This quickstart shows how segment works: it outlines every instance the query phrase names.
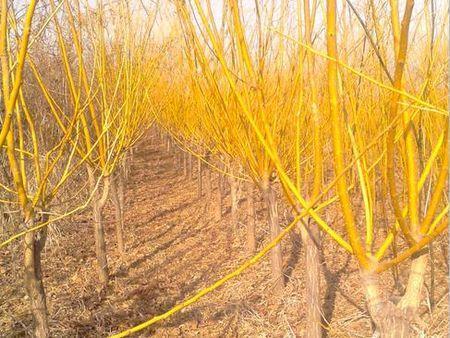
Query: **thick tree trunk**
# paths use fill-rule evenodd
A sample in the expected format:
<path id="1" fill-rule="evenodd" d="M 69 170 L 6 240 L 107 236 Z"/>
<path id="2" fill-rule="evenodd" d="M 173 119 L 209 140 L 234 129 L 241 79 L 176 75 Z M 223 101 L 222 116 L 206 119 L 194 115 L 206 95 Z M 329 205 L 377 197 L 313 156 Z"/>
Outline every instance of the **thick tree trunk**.
<path id="1" fill-rule="evenodd" d="M 270 239 L 272 240 L 279 235 L 280 231 L 278 211 L 277 205 L 276 194 L 269 182 L 263 189 L 263 195 L 265 203 L 267 207 L 268 213 L 268 220 L 270 231 Z M 274 289 L 277 294 L 281 294 L 283 290 L 284 286 L 284 277 L 282 269 L 282 253 L 281 244 L 277 244 L 271 251 L 271 259 L 272 271 L 274 282 Z"/>
<path id="2" fill-rule="evenodd" d="M 200 158 L 198 158 L 198 163 L 197 161 L 198 169 L 197 186 L 197 195 L 199 199 L 202 195 L 202 189 L 203 191 L 202 184 L 202 177 L 203 173 L 202 171 L 203 167 L 202 162 Z"/>
<path id="3" fill-rule="evenodd" d="M 183 176 L 185 180 L 188 176 L 187 158 L 187 155 L 185 151 L 183 151 Z"/>
<path id="4" fill-rule="evenodd" d="M 222 217 L 222 209 L 223 197 L 221 183 L 221 176 L 219 172 L 219 175 L 217 183 L 218 184 L 216 194 L 216 202 L 215 217 L 217 222 L 221 221 Z"/>
<path id="5" fill-rule="evenodd" d="M 238 198 L 239 200 L 238 193 L 238 181 L 234 177 L 230 177 L 229 180 L 230 184 L 230 188 L 231 210 L 231 218 L 231 226 L 232 232 L 236 232 L 238 228 Z"/>
<path id="6" fill-rule="evenodd" d="M 41 262 L 41 254 L 46 242 L 47 232 L 47 228 L 45 227 L 35 232 L 30 232 L 24 235 L 24 281 L 26 289 L 31 305 L 31 309 L 35 324 L 35 337 L 40 338 L 49 337 L 49 331 L 46 298 L 42 275 Z M 35 223 L 31 220 L 27 222 L 27 228 L 31 228 Z"/>
<path id="7" fill-rule="evenodd" d="M 155 128 L 154 131 L 154 136 L 155 140 L 158 140 L 160 137 L 160 133 L 159 129 Z"/>
<path id="8" fill-rule="evenodd" d="M 206 178 L 205 182 L 206 187 L 205 187 L 207 202 L 210 203 L 211 203 L 212 197 L 212 178 L 211 171 L 208 167 L 206 170 Z"/>
<path id="9" fill-rule="evenodd" d="M 322 338 L 322 322 L 320 296 L 320 275 L 321 271 L 319 251 L 320 245 L 319 230 L 317 224 L 312 219 L 308 219 L 307 223 L 307 227 L 300 225 L 301 236 L 305 252 L 306 278 L 305 296 L 306 304 L 306 332 L 305 337 L 310 338 Z"/>
<path id="10" fill-rule="evenodd" d="M 391 302 L 384 298 L 378 284 L 377 276 L 374 274 L 361 273 L 361 277 L 366 297 L 367 305 L 370 315 L 381 338 L 408 338 L 412 336 L 410 320 L 406 318 L 405 313 Z"/>
<path id="11" fill-rule="evenodd" d="M 182 161 L 180 155 L 181 157 L 181 152 L 179 148 L 175 146 L 174 145 L 174 150 L 173 159 L 174 167 L 176 170 L 180 170 L 181 169 Z"/>
<path id="12" fill-rule="evenodd" d="M 223 174 L 219 172 L 218 175 L 218 186 L 221 192 L 222 199 L 223 198 L 226 196 L 226 188 L 225 183 L 226 185 L 226 180 L 224 174 Z M 223 199 L 221 200 L 223 201 Z"/>
<path id="13" fill-rule="evenodd" d="M 205 192 L 206 198 L 208 205 L 211 205 L 212 195 L 212 183 L 211 168 L 208 166 L 206 166 L 205 175 L 206 176 L 205 181 Z M 208 151 L 205 156 L 205 161 L 208 163 L 210 163 L 211 157 L 211 153 Z"/>
<path id="14" fill-rule="evenodd" d="M 110 185 L 111 193 L 111 198 L 115 208 L 115 224 L 116 238 L 119 252 L 122 256 L 125 251 L 123 226 L 124 228 L 124 209 L 123 182 L 122 177 L 119 173 L 116 177 L 116 181 L 111 181 L 111 187 Z"/>
<path id="15" fill-rule="evenodd" d="M 188 168 L 187 172 L 188 174 L 188 180 L 192 180 L 193 176 L 193 158 L 192 160 L 193 155 L 190 153 L 189 152 L 188 159 Z"/>
<path id="16" fill-rule="evenodd" d="M 134 149 L 132 146 L 129 150 L 129 157 L 130 163 L 133 161 L 134 157 Z"/>
<path id="17" fill-rule="evenodd" d="M 109 278 L 109 274 L 107 262 L 106 247 L 103 219 L 103 209 L 109 195 L 110 183 L 110 178 L 106 176 L 103 180 L 103 190 L 101 194 L 97 191 L 94 195 L 92 201 L 94 225 L 95 250 L 96 254 L 97 266 L 99 277 L 99 279 L 103 286 L 107 285 Z M 91 188 L 92 190 L 95 184 L 95 180 L 92 169 L 88 166 L 88 177 Z"/>
<path id="18" fill-rule="evenodd" d="M 94 223 L 95 249 L 97 261 L 99 278 L 101 283 L 105 286 L 107 285 L 109 277 L 108 264 L 107 266 L 106 244 L 104 231 L 103 216 L 103 206 L 100 200 L 96 199 L 94 202 L 93 209 Z"/>
<path id="19" fill-rule="evenodd" d="M 247 185 L 247 238 L 246 245 L 248 254 L 251 255 L 255 253 L 256 249 L 256 240 L 255 221 L 255 217 L 254 194 L 254 189 L 253 182 L 248 182 Z"/>
<path id="20" fill-rule="evenodd" d="M 166 150 L 169 155 L 171 152 L 171 141 L 169 137 L 167 135 L 166 140 Z"/>
<path id="21" fill-rule="evenodd" d="M 414 336 L 413 324 L 416 318 L 422 297 L 422 293 L 424 285 L 424 276 L 426 271 L 427 255 L 422 251 L 417 254 L 412 260 L 408 282 L 405 293 L 397 305 L 385 299 L 378 285 L 378 276 L 375 274 L 365 273 L 361 273 L 362 283 L 365 290 L 368 308 L 372 319 L 381 338 L 405 338 Z"/>
<path id="22" fill-rule="evenodd" d="M 422 300 L 425 276 L 428 257 L 424 252 L 421 252 L 412 259 L 408 281 L 405 293 L 400 301 L 398 305 L 404 312 L 413 317 L 415 316 Z"/>
<path id="23" fill-rule="evenodd" d="M 125 156 L 125 159 L 120 166 L 120 170 L 124 180 L 127 181 L 129 177 L 131 170 L 131 164 L 132 166 L 131 159 L 131 155 L 127 152 Z"/>

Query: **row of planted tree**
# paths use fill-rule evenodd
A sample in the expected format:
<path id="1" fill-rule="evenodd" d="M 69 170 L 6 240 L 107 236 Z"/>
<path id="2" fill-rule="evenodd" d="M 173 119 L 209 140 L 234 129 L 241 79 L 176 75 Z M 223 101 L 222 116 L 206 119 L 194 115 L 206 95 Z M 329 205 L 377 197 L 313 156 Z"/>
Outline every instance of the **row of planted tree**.
<path id="1" fill-rule="evenodd" d="M 123 252 L 123 198 L 127 167 L 126 159 L 132 146 L 151 125 L 155 108 L 150 102 L 149 92 L 157 78 L 158 57 L 164 50 L 164 46 L 154 47 L 149 39 L 155 18 L 155 8 L 147 6 L 141 16 L 131 16 L 131 5 L 124 1 L 114 5 L 97 2 L 96 6 L 86 1 L 30 1 L 26 5 L 5 0 L 1 2 L 0 43 L 2 86 L 1 106 L 0 159 L 3 170 L 0 174 L 0 209 L 2 213 L 2 248 L 17 238 L 23 240 L 23 255 L 24 281 L 35 323 L 35 335 L 40 338 L 49 336 L 47 308 L 40 257 L 47 239 L 47 227 L 88 207 L 92 207 L 96 254 L 100 281 L 105 286 L 109 279 L 104 232 L 103 209 L 108 198 L 112 198 L 117 210 L 116 230 L 118 247 Z"/>
<path id="2" fill-rule="evenodd" d="M 324 240 L 335 240 L 342 249 L 340 255 L 351 255 L 357 260 L 360 271 L 360 284 L 365 293 L 370 315 L 381 335 L 388 337 L 409 337 L 423 297 L 425 275 L 429 265 L 428 244 L 447 229 L 448 201 L 446 197 L 448 163 L 447 144 L 447 88 L 444 75 L 448 60 L 443 51 L 447 50 L 444 15 L 439 20 L 435 2 L 429 1 L 415 9 L 413 1 L 379 3 L 374 1 L 358 2 L 329 0 L 325 1 L 300 0 L 295 2 L 223 1 L 219 10 L 215 1 L 175 1 L 176 13 L 184 43 L 183 54 L 176 61 L 177 81 L 167 79 L 158 83 L 162 90 L 180 93 L 177 97 L 166 98 L 164 108 L 156 118 L 158 123 L 189 151 L 197 153 L 214 168 L 225 168 L 231 179 L 232 205 L 236 182 L 243 176 L 260 190 L 268 210 L 268 225 L 272 239 L 280 234 L 274 183 L 279 182 L 300 229 L 306 253 L 306 288 L 304 292 L 309 307 L 305 323 L 308 336 L 320 337 L 322 333 L 320 298 L 320 230 L 325 234 Z M 379 275 L 389 269 L 396 269 L 398 264 L 410 264 L 401 300 L 394 304 L 385 288 L 379 284 Z M 275 288 L 283 289 L 283 277 L 281 248 L 278 244 L 270 253 Z M 337 224 L 326 221 L 327 211 L 336 209 L 333 204 L 340 205 Z M 254 249 L 254 226 L 248 225 L 248 248 Z"/>
<path id="3" fill-rule="evenodd" d="M 277 206 L 277 184 L 300 230 L 305 249 L 307 314 L 306 331 L 310 337 L 321 337 L 320 253 L 323 241 L 335 241 L 341 249 L 339 255 L 351 255 L 357 261 L 370 315 L 382 337 L 410 337 L 420 305 L 429 261 L 428 245 L 447 229 L 448 202 L 446 198 L 448 162 L 447 139 L 447 18 L 433 0 L 423 2 L 418 9 L 413 0 L 366 1 L 308 0 L 289 1 L 175 0 L 165 5 L 165 17 L 173 20 L 170 34 L 164 34 L 154 26 L 159 3 L 120 1 L 116 5 L 78 1 L 44 2 L 41 8 L 32 0 L 24 12 L 3 0 L 1 9 L 2 123 L 0 137 L 1 155 L 7 169 L 0 175 L 1 207 L 5 210 L 20 210 L 20 216 L 11 219 L 7 234 L 19 233 L 10 239 L 24 238 L 25 282 L 36 324 L 36 336 L 45 337 L 49 332 L 39 256 L 45 243 L 46 227 L 91 205 L 100 281 L 106 286 L 109 278 L 101 210 L 110 196 L 117 208 L 117 247 L 123 252 L 123 206 L 124 174 L 127 170 L 126 153 L 155 121 L 160 132 L 170 136 L 168 147 L 175 143 L 185 151 L 180 159 L 188 176 L 192 176 L 193 154 L 198 158 L 199 195 L 202 190 L 202 169 L 207 164 L 206 177 L 216 172 L 230 180 L 232 223 L 225 229 L 231 241 L 237 223 L 238 189 L 246 185 L 249 215 L 254 214 L 253 190 L 258 188 L 267 207 L 270 236 L 277 239 L 281 230 Z M 409 263 L 409 272 L 401 300 L 394 304 L 378 279 L 381 273 Z M 280 292 L 284 286 L 281 243 L 271 249 L 271 263 L 275 289 Z M 251 254 L 256 250 L 254 217 L 247 218 L 247 246 Z M 222 214 L 223 189 L 217 189 L 217 221 Z M 206 199 L 212 200 L 211 179 L 206 178 Z M 331 212 L 338 214 L 334 222 L 327 221 Z"/>

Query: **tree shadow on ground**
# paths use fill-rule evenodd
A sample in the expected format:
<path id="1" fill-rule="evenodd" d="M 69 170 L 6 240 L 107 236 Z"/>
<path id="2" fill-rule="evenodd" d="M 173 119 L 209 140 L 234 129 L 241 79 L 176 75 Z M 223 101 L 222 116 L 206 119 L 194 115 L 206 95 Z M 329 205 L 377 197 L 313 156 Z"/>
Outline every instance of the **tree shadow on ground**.
<path id="1" fill-rule="evenodd" d="M 285 283 L 288 283 L 290 279 L 292 276 L 293 271 L 298 263 L 299 262 L 302 248 L 302 243 L 300 235 L 294 230 L 290 232 L 290 239 L 292 243 L 291 247 L 289 251 L 289 256 L 287 262 L 287 268 L 285 274 Z"/>
<path id="2" fill-rule="evenodd" d="M 217 266 L 224 263 L 225 258 L 218 261 L 214 266 L 209 265 L 207 269 L 203 271 L 199 274 L 195 274 L 196 277 L 188 280 L 184 284 L 179 280 L 177 285 L 173 285 L 173 280 L 176 276 L 176 271 L 166 272 L 163 274 L 159 274 L 160 270 L 169 264 L 171 260 L 181 255 L 182 256 L 200 246 L 203 238 L 200 238 L 190 245 L 182 252 L 177 252 L 149 270 L 140 272 L 140 275 L 128 278 L 128 285 L 132 285 L 131 290 L 127 291 L 121 298 L 113 301 L 120 305 L 132 300 L 128 310 L 118 309 L 112 309 L 106 313 L 102 319 L 102 324 L 111 331 L 123 330 L 124 326 L 119 328 L 119 324 L 126 323 L 127 327 L 131 327 L 162 313 L 167 311 L 194 294 L 199 289 L 203 288 L 209 284 L 208 278 Z M 166 327 L 178 328 L 184 324 L 192 322 L 196 325 L 200 325 L 202 321 L 202 313 L 201 309 L 196 308 L 185 312 L 179 313 L 170 320 L 156 325 Z M 90 321 L 74 323 L 73 330 L 83 336 L 89 336 L 96 331 L 90 318 Z M 200 255 L 195 259 L 190 259 L 185 264 L 185 268 L 189 270 L 189 267 L 198 266 L 204 255 Z M 106 296 L 101 300 L 92 302 L 90 308 L 94 309 L 101 306 L 105 306 Z M 145 336 L 153 334 L 156 327 L 144 332 Z M 165 246 L 169 247 L 172 241 L 168 241 Z M 220 318 L 216 318 L 213 320 L 220 320 Z M 109 304 L 114 308 L 114 304 Z"/>
<path id="3" fill-rule="evenodd" d="M 320 257 L 323 270 L 323 273 L 325 280 L 327 286 L 322 307 L 323 312 L 322 323 L 323 327 L 328 327 L 333 317 L 335 309 L 335 305 L 338 292 L 342 296 L 353 306 L 359 310 L 364 312 L 364 309 L 360 306 L 349 296 L 342 290 L 339 286 L 340 281 L 343 276 L 354 272 L 356 271 L 347 271 L 348 267 L 351 260 L 351 256 L 347 257 L 345 262 L 337 271 L 333 272 L 329 269 L 324 259 L 323 255 L 323 251 L 320 251 Z M 328 332 L 324 329 L 323 336 L 328 338 Z"/>

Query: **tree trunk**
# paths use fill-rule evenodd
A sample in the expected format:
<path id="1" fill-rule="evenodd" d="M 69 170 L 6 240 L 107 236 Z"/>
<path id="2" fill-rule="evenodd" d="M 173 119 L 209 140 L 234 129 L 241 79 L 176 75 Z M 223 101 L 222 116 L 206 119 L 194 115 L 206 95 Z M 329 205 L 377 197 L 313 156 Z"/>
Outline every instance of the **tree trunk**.
<path id="1" fill-rule="evenodd" d="M 125 159 L 120 166 L 120 170 L 122 171 L 123 178 L 126 182 L 128 180 L 131 170 L 131 156 L 128 151 L 125 155 Z"/>
<path id="2" fill-rule="evenodd" d="M 219 172 L 219 175 L 217 183 L 218 185 L 216 193 L 216 204 L 215 217 L 217 222 L 221 221 L 222 217 L 222 209 L 223 197 L 221 183 L 221 176 Z"/>
<path id="3" fill-rule="evenodd" d="M 202 168 L 203 170 L 202 162 L 200 158 L 198 158 L 198 163 L 197 161 L 198 166 L 198 170 L 197 185 L 197 196 L 199 199 L 202 195 Z"/>
<path id="4" fill-rule="evenodd" d="M 103 217 L 102 213 L 103 211 L 103 206 L 97 198 L 94 202 L 93 209 L 95 237 L 95 248 L 98 267 L 98 271 L 100 282 L 105 286 L 107 285 L 109 277 L 109 273 L 107 264 L 106 245 L 104 230 Z"/>
<path id="5" fill-rule="evenodd" d="M 248 254 L 253 255 L 256 250 L 256 242 L 255 219 L 254 195 L 253 182 L 248 182 L 247 185 L 247 246 L 246 244 Z"/>
<path id="6" fill-rule="evenodd" d="M 212 183 L 211 168 L 208 166 L 206 166 L 205 175 L 206 176 L 205 181 L 205 189 L 207 202 L 210 206 L 211 205 L 212 195 Z M 205 160 L 209 165 L 211 158 L 211 153 L 208 151 L 205 156 Z"/>
<path id="7" fill-rule="evenodd" d="M 221 173 L 219 173 L 219 179 L 218 186 L 221 191 L 222 201 L 223 204 L 223 200 L 225 197 L 227 192 L 226 183 L 225 175 Z"/>
<path id="8" fill-rule="evenodd" d="M 422 298 L 424 283 L 425 276 L 427 263 L 427 255 L 422 251 L 417 254 L 412 260 L 408 281 L 405 293 L 400 301 L 398 305 L 404 312 L 413 317 L 415 316 L 420 305 Z"/>
<path id="9" fill-rule="evenodd" d="M 172 153 L 171 152 L 171 141 L 168 135 L 166 138 L 166 149 L 168 154 Z"/>
<path id="10" fill-rule="evenodd" d="M 129 150 L 129 154 L 130 164 L 134 159 L 134 149 L 132 146 Z"/>
<path id="11" fill-rule="evenodd" d="M 305 337 L 310 338 L 322 338 L 322 322 L 320 296 L 320 275 L 321 271 L 319 251 L 320 245 L 319 230 L 317 224 L 312 219 L 308 219 L 307 223 L 307 227 L 301 224 L 300 228 L 303 245 L 305 249 L 306 281 L 305 293 L 306 305 L 306 333 Z"/>
<path id="12" fill-rule="evenodd" d="M 107 285 L 109 277 L 109 273 L 107 264 L 106 245 L 103 220 L 103 209 L 108 197 L 110 185 L 110 180 L 108 176 L 103 179 L 103 190 L 101 196 L 98 190 L 94 195 L 92 201 L 93 210 L 94 228 L 95 248 L 99 278 L 103 286 Z M 95 183 L 95 181 L 92 169 L 88 166 L 88 175 L 91 188 Z"/>
<path id="13" fill-rule="evenodd" d="M 268 211 L 268 220 L 270 231 L 270 239 L 272 240 L 279 235 L 280 231 L 279 220 L 277 205 L 276 194 L 269 182 L 264 189 L 263 187 L 263 195 Z M 284 277 L 282 269 L 282 253 L 281 244 L 277 244 L 271 251 L 271 259 L 272 271 L 274 282 L 274 289 L 277 294 L 281 294 L 283 290 L 284 286 Z"/>
<path id="14" fill-rule="evenodd" d="M 37 231 L 26 233 L 24 237 L 24 281 L 26 289 L 31 305 L 31 309 L 35 324 L 35 337 L 40 338 L 49 337 L 49 331 L 47 310 L 45 290 L 43 284 L 41 264 L 41 254 L 46 242 L 47 232 L 47 228 L 44 227 Z M 27 222 L 27 228 L 34 226 L 34 222 L 31 220 Z"/>
<path id="15" fill-rule="evenodd" d="M 154 129 L 154 136 L 156 142 L 160 137 L 160 132 L 158 128 L 154 128 L 153 131 Z M 157 142 L 154 143 L 157 144 Z"/>
<path id="16" fill-rule="evenodd" d="M 188 172 L 187 170 L 188 176 L 188 180 L 192 180 L 193 176 L 193 161 L 192 156 L 194 156 L 190 153 L 189 152 L 188 159 Z"/>
<path id="17" fill-rule="evenodd" d="M 234 177 L 230 177 L 229 179 L 230 183 L 230 188 L 231 210 L 231 226 L 232 232 L 236 232 L 238 228 L 238 218 L 237 214 L 238 210 L 238 181 Z"/>
<path id="18" fill-rule="evenodd" d="M 372 319 L 379 334 L 380 338 L 409 338 L 412 334 L 411 326 L 403 311 L 397 307 L 383 296 L 377 282 L 377 274 L 361 273 L 362 282 L 366 296 L 367 306 Z"/>
<path id="19" fill-rule="evenodd" d="M 177 169 L 177 172 L 180 168 L 179 166 L 178 149 L 174 148 L 173 159 L 173 165 L 176 171 Z"/>
<path id="20" fill-rule="evenodd" d="M 212 198 L 212 178 L 211 171 L 208 167 L 206 170 L 206 181 L 205 179 L 206 185 L 206 194 L 207 202 L 210 203 Z"/>
<path id="21" fill-rule="evenodd" d="M 367 303 L 370 315 L 375 324 L 376 328 L 379 333 L 381 338 L 405 338 L 414 336 L 413 324 L 416 318 L 422 297 L 422 292 L 424 284 L 424 277 L 426 269 L 427 259 L 426 254 L 422 251 L 415 256 L 412 260 L 408 282 L 406 291 L 397 305 L 385 299 L 380 290 L 378 285 L 377 274 L 361 273 L 362 283 L 365 289 Z"/>
<path id="22" fill-rule="evenodd" d="M 187 158 L 187 156 L 186 151 L 185 153 L 183 150 L 183 177 L 186 179 L 188 176 Z"/>
<path id="23" fill-rule="evenodd" d="M 111 198 L 115 208 L 115 225 L 116 237 L 118 248 L 120 255 L 123 255 L 125 251 L 124 238 L 123 228 L 124 226 L 124 219 L 123 212 L 124 212 L 123 182 L 122 177 L 119 172 L 116 177 L 116 181 L 111 181 L 111 187 L 110 185 L 111 193 Z"/>

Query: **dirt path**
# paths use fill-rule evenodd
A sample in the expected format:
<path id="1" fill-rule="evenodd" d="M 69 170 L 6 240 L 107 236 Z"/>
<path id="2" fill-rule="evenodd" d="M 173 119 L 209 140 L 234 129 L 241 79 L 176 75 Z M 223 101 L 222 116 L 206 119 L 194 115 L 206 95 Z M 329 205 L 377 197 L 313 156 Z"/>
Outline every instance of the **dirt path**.
<path id="1" fill-rule="evenodd" d="M 232 251 L 228 253 L 226 241 L 226 229 L 230 224 L 228 194 L 224 202 L 223 218 L 220 224 L 215 223 L 213 202 L 197 197 L 196 171 L 192 181 L 184 179 L 182 169 L 174 167 L 173 157 L 169 155 L 157 140 L 153 140 L 153 145 L 146 143 L 136 152 L 126 198 L 127 202 L 126 224 L 133 225 L 127 230 L 128 256 L 129 264 L 120 267 L 115 275 L 112 294 L 123 296 L 114 300 L 120 309 L 124 309 L 122 315 L 113 314 L 114 324 L 123 329 L 166 311 L 178 303 L 202 288 L 207 286 L 232 269 L 247 256 L 242 242 L 235 240 Z M 177 335 L 226 336 L 237 334 L 238 327 L 233 318 L 238 316 L 246 292 L 239 287 L 234 289 L 226 287 L 210 297 L 176 315 L 171 319 L 156 325 L 154 330 L 146 331 L 165 336 Z M 243 224 L 238 231 L 237 238 L 245 238 Z M 213 190 L 217 189 L 217 175 L 213 172 Z M 259 281 L 260 286 L 271 287 L 266 281 Z M 265 215 L 260 209 L 259 215 L 263 223 Z M 262 304 L 263 313 L 267 311 L 267 304 Z M 240 218 L 245 219 L 242 209 Z M 265 272 L 269 274 L 268 264 Z M 262 232 L 259 237 L 265 237 Z M 248 287 L 247 283 L 241 287 Z"/>
<path id="2" fill-rule="evenodd" d="M 99 337 L 123 330 L 166 311 L 195 292 L 209 285 L 234 268 L 247 257 L 244 248 L 244 223 L 238 228 L 231 252 L 226 243 L 226 228 L 229 224 L 229 194 L 224 198 L 223 220 L 218 225 L 214 220 L 214 207 L 203 197 L 197 198 L 196 171 L 192 180 L 185 179 L 181 168 L 175 168 L 173 158 L 157 140 L 147 138 L 136 149 L 126 190 L 125 225 L 126 254 L 122 261 L 119 257 L 114 236 L 114 210 L 110 202 L 105 209 L 108 261 L 112 276 L 107 290 L 100 290 L 95 267 L 93 233 L 89 210 L 75 218 L 73 222 L 61 224 L 51 230 L 43 258 L 44 278 L 48 301 L 52 334 L 58 337 Z M 188 309 L 142 333 L 142 337 L 153 333 L 157 336 L 233 336 L 237 333 L 250 335 L 259 332 L 274 332 L 274 325 L 279 326 L 277 305 L 272 306 L 270 302 L 270 268 L 267 259 L 258 268 L 246 273 L 246 279 L 237 279 Z M 5 255 L 6 278 L 1 282 L 0 289 L 5 298 L 0 307 L 0 332 L 6 332 L 6 336 L 30 335 L 32 323 L 27 300 L 21 282 L 21 270 L 13 263 L 21 258 Z M 259 223 L 265 223 L 265 212 L 257 202 Z M 262 243 L 266 235 L 264 227 L 259 226 L 258 238 Z M 218 174 L 213 173 L 213 190 L 217 189 Z M 240 210 L 240 219 L 245 220 L 244 211 Z M 272 317 L 275 321 L 266 320 Z"/>
<path id="3" fill-rule="evenodd" d="M 227 249 L 225 231 L 229 224 L 229 196 L 225 197 L 222 222 L 214 222 L 214 207 L 203 197 L 197 198 L 196 173 L 193 180 L 184 179 L 182 168 L 175 168 L 173 158 L 156 139 L 146 138 L 136 149 L 126 190 L 125 227 L 126 254 L 122 261 L 118 255 L 114 234 L 114 210 L 110 202 L 106 209 L 108 259 L 112 276 L 108 288 L 101 290 L 97 281 L 94 257 L 94 243 L 89 211 L 76 217 L 74 222 L 62 225 L 53 231 L 45 252 L 43 263 L 52 334 L 56 337 L 100 337 L 126 329 L 164 312 L 233 269 L 247 257 L 244 247 L 245 221 L 244 208 L 240 208 L 240 225 L 231 251 Z M 303 318 L 303 257 L 298 235 L 294 232 L 283 244 L 284 269 L 288 280 L 283 297 L 279 298 L 272 297 L 269 259 L 265 258 L 261 263 L 192 306 L 138 335 L 145 337 L 152 335 L 160 337 L 190 336 L 213 337 L 273 337 L 302 336 Z M 363 296 L 354 284 L 355 270 L 351 262 L 336 254 L 336 247 L 328 243 L 323 254 L 328 256 L 328 267 L 324 264 L 323 292 L 325 317 L 334 319 L 331 337 L 365 337 L 355 332 L 370 332 L 370 325 L 363 302 Z M 18 269 L 5 255 L 6 265 L 9 269 L 0 285 L 0 290 L 4 298 L 0 310 L 0 336 L 21 336 L 30 334 L 31 320 Z M 260 249 L 267 241 L 265 210 L 259 200 L 256 204 L 257 214 L 257 237 Z M 217 189 L 217 174 L 213 173 L 213 190 Z M 343 279 L 350 270 L 354 273 Z"/>

